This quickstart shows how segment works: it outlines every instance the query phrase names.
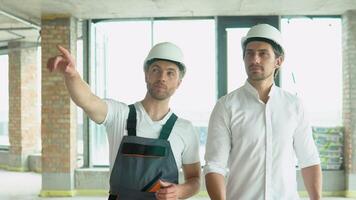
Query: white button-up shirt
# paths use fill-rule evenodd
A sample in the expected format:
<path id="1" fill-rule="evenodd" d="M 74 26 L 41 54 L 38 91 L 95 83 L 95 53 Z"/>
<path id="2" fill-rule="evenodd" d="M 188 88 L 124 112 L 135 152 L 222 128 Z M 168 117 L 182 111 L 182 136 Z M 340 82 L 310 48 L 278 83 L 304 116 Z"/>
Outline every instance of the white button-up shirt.
<path id="1" fill-rule="evenodd" d="M 217 103 L 210 117 L 205 157 L 206 163 L 204 170 L 205 174 L 214 172 L 225 176 L 229 170 L 226 187 L 228 200 L 293 200 L 300 199 L 297 192 L 296 173 L 296 157 L 301 168 L 320 164 L 319 154 L 313 140 L 311 128 L 303 107 L 299 99 L 295 96 L 273 85 L 269 94 L 269 99 L 266 104 L 260 100 L 257 90 L 246 81 L 245 85 L 221 98 Z"/>

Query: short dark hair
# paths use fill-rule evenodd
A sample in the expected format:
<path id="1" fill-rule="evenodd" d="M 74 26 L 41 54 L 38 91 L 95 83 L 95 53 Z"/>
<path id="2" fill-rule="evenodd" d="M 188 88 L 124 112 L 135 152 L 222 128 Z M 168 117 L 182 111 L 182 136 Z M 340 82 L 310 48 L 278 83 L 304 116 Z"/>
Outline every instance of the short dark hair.
<path id="1" fill-rule="evenodd" d="M 171 62 L 177 65 L 179 69 L 180 73 L 179 74 L 180 79 L 182 79 L 184 76 L 186 71 L 185 67 L 182 63 L 166 59 L 154 58 L 150 60 L 149 60 L 145 63 L 144 70 L 147 72 L 150 65 L 155 62 L 160 60 L 167 61 Z"/>
<path id="2" fill-rule="evenodd" d="M 260 41 L 268 43 L 272 46 L 274 53 L 276 58 L 281 57 L 284 59 L 285 54 L 284 53 L 283 48 L 278 44 L 272 40 L 266 38 L 260 37 L 253 37 L 249 38 L 245 41 L 244 42 L 242 46 L 243 46 L 243 57 L 245 57 L 245 55 L 246 47 L 249 42 L 256 41 Z M 274 76 L 275 78 L 278 75 L 279 69 L 278 67 L 275 71 Z"/>

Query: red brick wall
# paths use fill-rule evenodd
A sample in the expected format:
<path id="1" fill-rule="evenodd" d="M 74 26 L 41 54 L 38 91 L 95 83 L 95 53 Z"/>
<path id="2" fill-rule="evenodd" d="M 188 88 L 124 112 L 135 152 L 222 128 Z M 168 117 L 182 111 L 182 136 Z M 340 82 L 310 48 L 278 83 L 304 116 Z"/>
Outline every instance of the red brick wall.
<path id="1" fill-rule="evenodd" d="M 40 130 L 40 93 L 38 68 L 37 57 L 37 47 L 30 47 L 24 42 L 11 42 L 9 45 L 9 138 L 10 142 L 9 157 L 9 168 L 15 170 L 27 170 L 28 168 L 27 158 L 29 154 L 34 153 L 37 149 L 39 140 Z"/>
<path id="2" fill-rule="evenodd" d="M 69 173 L 73 172 L 76 165 L 76 107 L 72 102 L 65 86 L 63 77 L 58 73 L 49 73 L 46 67 L 48 59 L 52 56 L 60 54 L 55 46 L 59 44 L 73 52 L 76 52 L 76 24 L 74 19 L 70 18 L 65 18 L 49 19 L 43 18 L 42 21 L 41 37 L 42 55 L 42 172 L 47 173 Z"/>

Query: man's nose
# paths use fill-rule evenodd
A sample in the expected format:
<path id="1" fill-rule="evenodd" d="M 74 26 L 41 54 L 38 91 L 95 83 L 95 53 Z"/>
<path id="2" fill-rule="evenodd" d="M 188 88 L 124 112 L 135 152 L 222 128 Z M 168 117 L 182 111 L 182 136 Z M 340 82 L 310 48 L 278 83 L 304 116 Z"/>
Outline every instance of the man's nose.
<path id="1" fill-rule="evenodd" d="M 164 72 L 163 72 L 159 74 L 159 80 L 164 81 L 168 80 L 167 79 L 167 74 Z"/>
<path id="2" fill-rule="evenodd" d="M 261 61 L 261 59 L 259 55 L 257 54 L 255 54 L 252 58 L 252 62 L 255 63 L 260 63 Z"/>

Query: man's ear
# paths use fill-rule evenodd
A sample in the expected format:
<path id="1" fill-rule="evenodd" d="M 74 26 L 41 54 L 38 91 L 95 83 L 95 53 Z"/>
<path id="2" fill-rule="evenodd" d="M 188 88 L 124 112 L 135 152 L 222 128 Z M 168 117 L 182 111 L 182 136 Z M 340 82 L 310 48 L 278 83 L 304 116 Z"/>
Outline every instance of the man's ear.
<path id="1" fill-rule="evenodd" d="M 284 60 L 285 59 L 281 56 L 279 56 L 276 60 L 276 68 L 275 66 L 276 69 L 280 68 Z"/>
<path id="2" fill-rule="evenodd" d="M 177 87 L 178 89 L 182 81 L 182 79 L 179 79 L 179 81 L 177 85 Z"/>

